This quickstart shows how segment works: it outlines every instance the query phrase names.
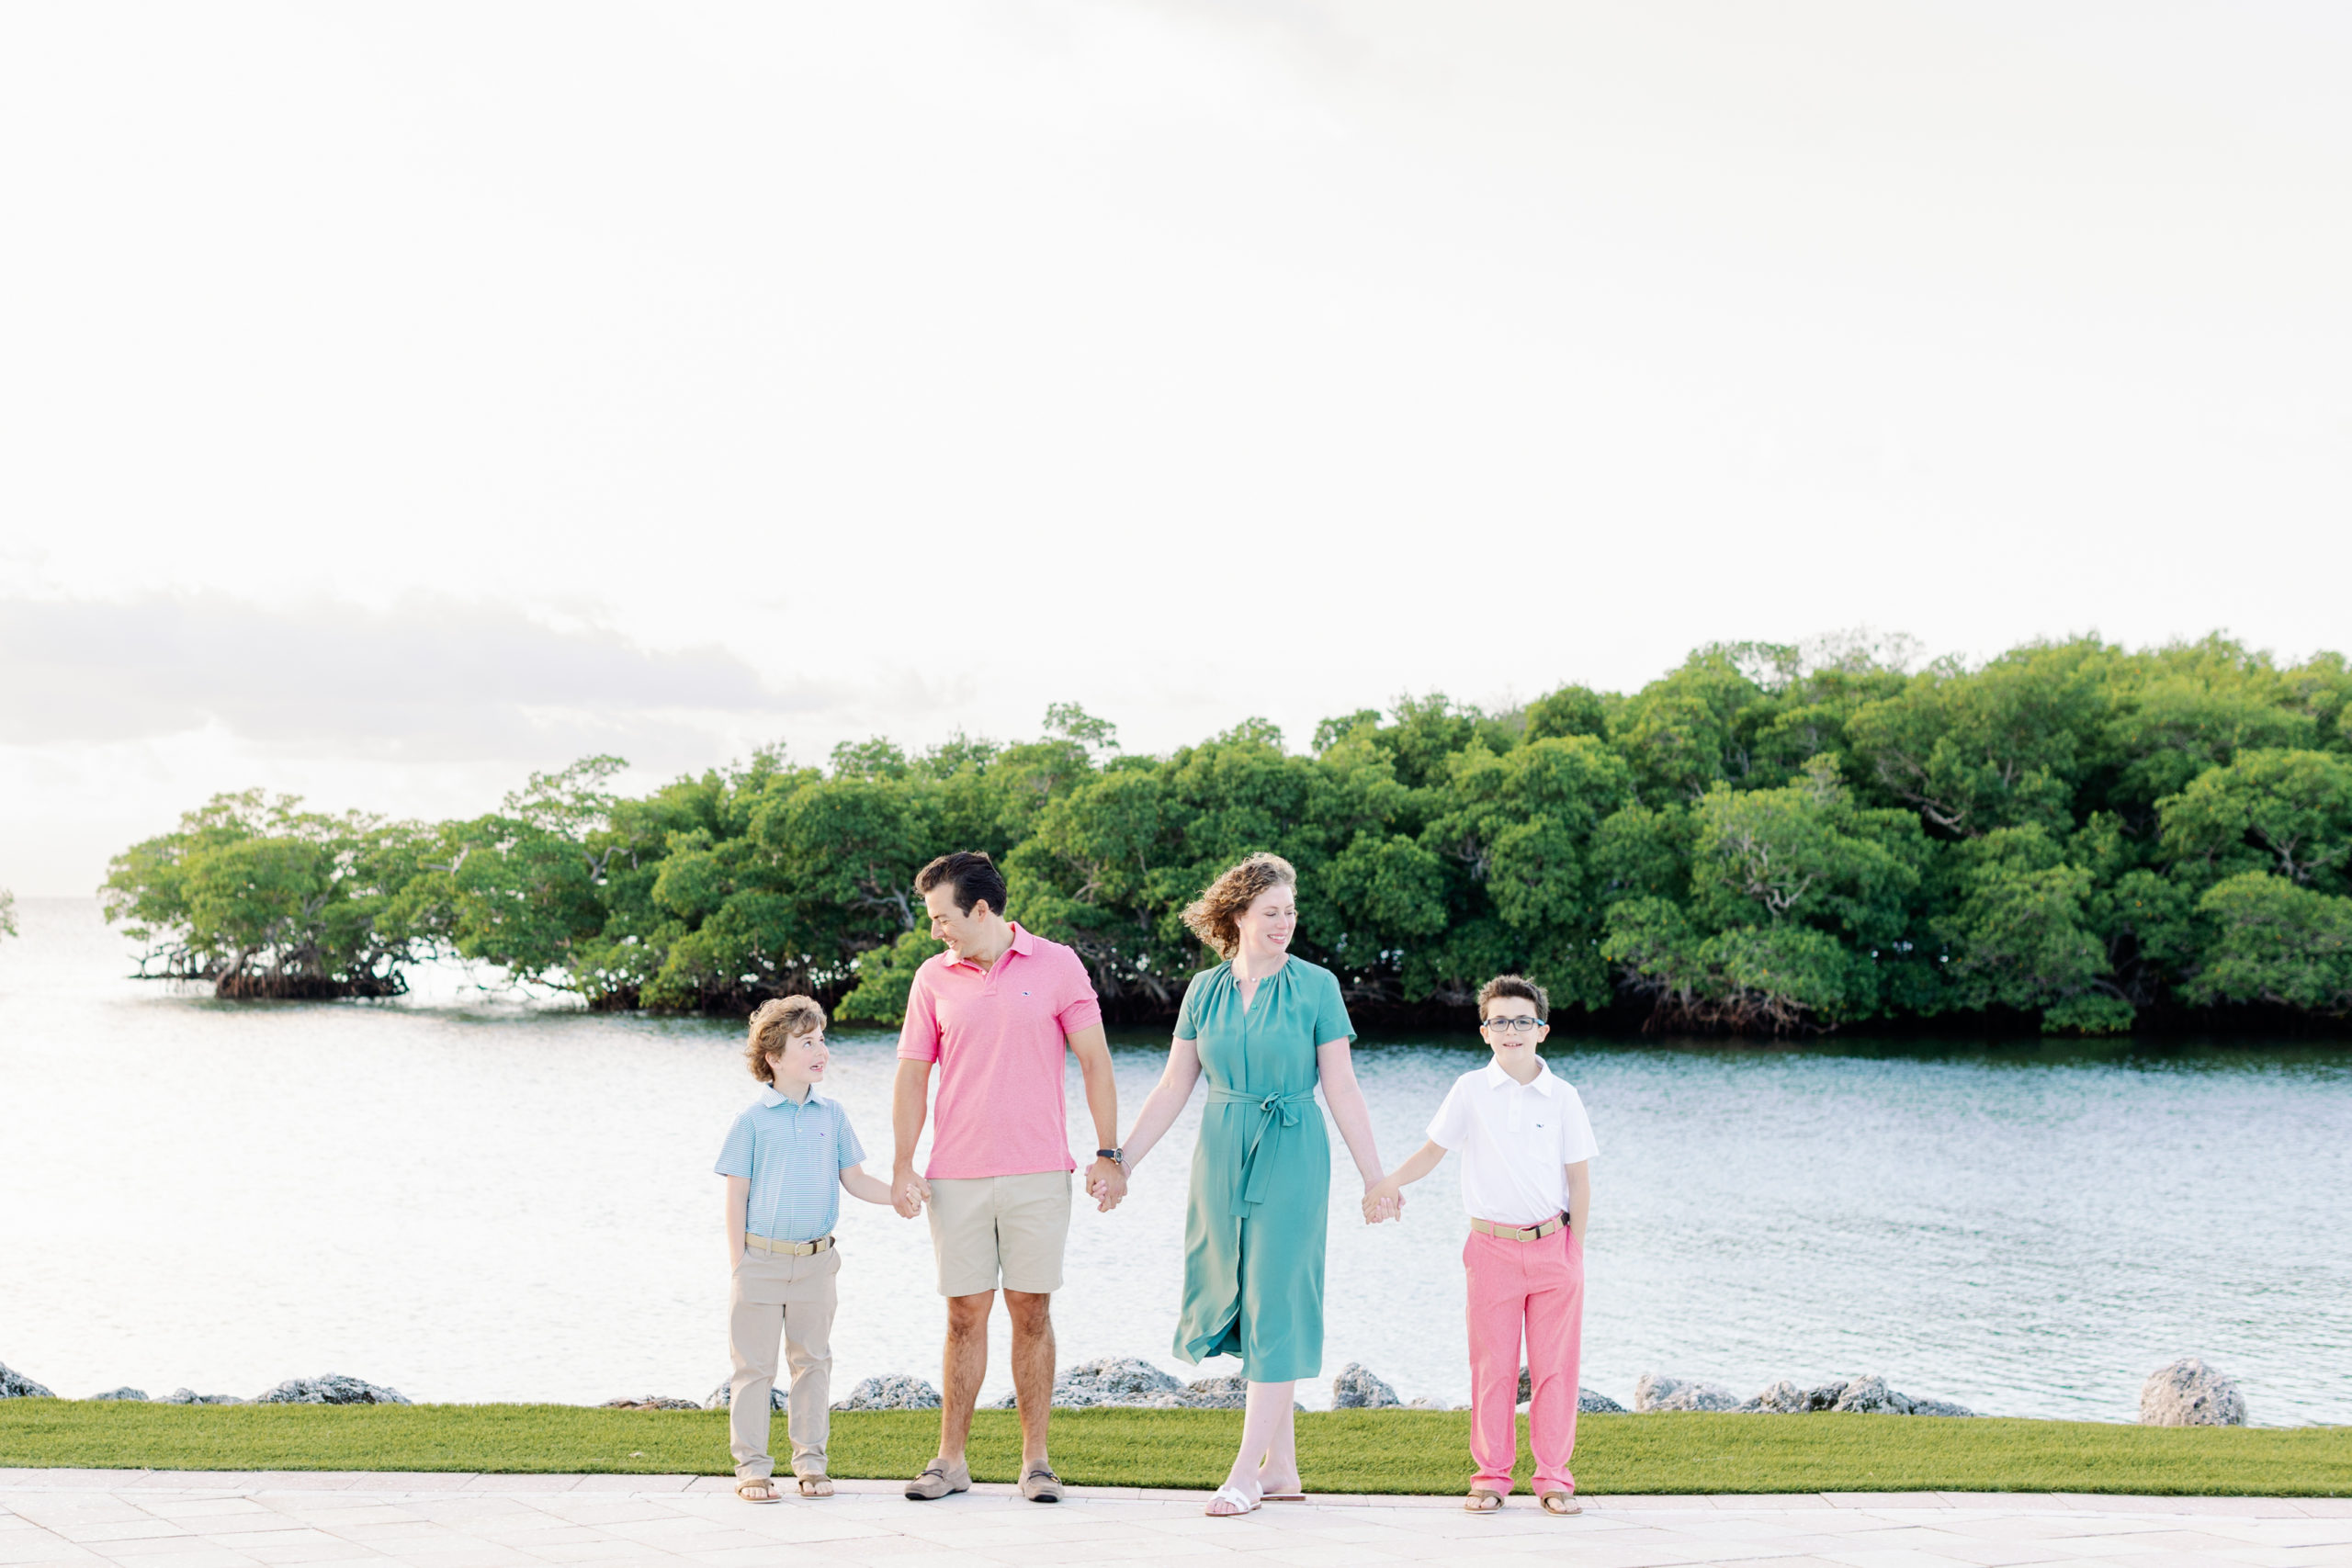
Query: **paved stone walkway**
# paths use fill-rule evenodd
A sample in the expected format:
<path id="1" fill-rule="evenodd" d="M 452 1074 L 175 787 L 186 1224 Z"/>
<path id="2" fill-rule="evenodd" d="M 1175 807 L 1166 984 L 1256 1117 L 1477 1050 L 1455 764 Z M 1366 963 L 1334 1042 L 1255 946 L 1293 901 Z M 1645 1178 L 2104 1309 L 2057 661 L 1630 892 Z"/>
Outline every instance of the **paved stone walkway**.
<path id="1" fill-rule="evenodd" d="M 1305 1505 L 1272 1505 L 1240 1520 L 1204 1517 L 1202 1494 L 1083 1487 L 1057 1507 L 1027 1504 L 1001 1485 L 933 1504 L 907 1503 L 894 1483 L 844 1482 L 836 1498 L 757 1506 L 735 1499 L 729 1483 L 716 1478 L 296 1472 L 242 1473 L 0 1470 L 0 1565 L 111 1562 L 187 1568 L 364 1562 L 436 1568 L 528 1568 L 549 1563 L 934 1568 L 1234 1561 L 1315 1568 L 1399 1562 L 1538 1562 L 1613 1568 L 1693 1563 L 1844 1564 L 1850 1568 L 1929 1568 L 2122 1560 L 2138 1568 L 2195 1563 L 2289 1568 L 2352 1565 L 2352 1499 L 2172 1498 L 2026 1495 L 1912 1494 L 1587 1498 L 1581 1517 L 1548 1518 L 1521 1495 L 1498 1516 L 1470 1517 L 1448 1498 L 1318 1497 Z"/>

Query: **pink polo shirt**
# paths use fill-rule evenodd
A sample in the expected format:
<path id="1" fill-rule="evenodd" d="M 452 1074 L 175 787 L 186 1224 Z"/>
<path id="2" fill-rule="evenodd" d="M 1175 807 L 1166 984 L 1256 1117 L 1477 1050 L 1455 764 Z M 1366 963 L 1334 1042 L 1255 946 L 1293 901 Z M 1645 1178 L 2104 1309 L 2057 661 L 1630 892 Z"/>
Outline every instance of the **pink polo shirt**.
<path id="1" fill-rule="evenodd" d="M 897 1055 L 901 1059 L 939 1063 L 928 1179 L 968 1179 L 1073 1169 L 1064 1108 L 1065 1036 L 1101 1021 L 1101 1008 L 1083 964 L 1071 948 L 1036 936 L 1014 923 L 1012 946 L 987 970 L 944 952 L 922 964 L 912 983 Z"/>

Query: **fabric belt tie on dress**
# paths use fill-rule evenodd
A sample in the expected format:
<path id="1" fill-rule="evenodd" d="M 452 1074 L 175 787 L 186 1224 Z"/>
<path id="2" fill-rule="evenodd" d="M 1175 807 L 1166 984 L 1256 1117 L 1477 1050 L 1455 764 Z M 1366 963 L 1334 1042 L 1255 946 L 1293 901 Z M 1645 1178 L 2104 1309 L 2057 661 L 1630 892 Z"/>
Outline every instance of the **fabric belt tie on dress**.
<path id="1" fill-rule="evenodd" d="M 1288 1094 L 1250 1092 L 1213 1087 L 1209 1091 L 1208 1102 L 1256 1105 L 1261 1113 L 1249 1137 L 1243 1158 L 1240 1194 L 1230 1208 L 1233 1216 L 1247 1218 L 1250 1208 L 1263 1201 L 1272 1165 L 1271 1158 L 1260 1161 L 1261 1145 L 1274 1129 L 1295 1127 L 1301 1122 L 1301 1107 L 1314 1104 L 1313 1089 Z"/>

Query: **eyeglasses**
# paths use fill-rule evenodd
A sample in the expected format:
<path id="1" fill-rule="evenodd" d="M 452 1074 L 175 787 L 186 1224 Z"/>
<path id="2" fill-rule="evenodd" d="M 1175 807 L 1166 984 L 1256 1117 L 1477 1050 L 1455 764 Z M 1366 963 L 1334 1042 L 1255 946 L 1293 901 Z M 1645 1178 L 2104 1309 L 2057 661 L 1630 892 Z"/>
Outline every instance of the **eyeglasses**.
<path id="1" fill-rule="evenodd" d="M 1482 1021 L 1481 1029 L 1505 1031 L 1521 1033 L 1527 1033 L 1544 1026 L 1544 1021 L 1533 1017 L 1515 1016 L 1491 1019 Z"/>

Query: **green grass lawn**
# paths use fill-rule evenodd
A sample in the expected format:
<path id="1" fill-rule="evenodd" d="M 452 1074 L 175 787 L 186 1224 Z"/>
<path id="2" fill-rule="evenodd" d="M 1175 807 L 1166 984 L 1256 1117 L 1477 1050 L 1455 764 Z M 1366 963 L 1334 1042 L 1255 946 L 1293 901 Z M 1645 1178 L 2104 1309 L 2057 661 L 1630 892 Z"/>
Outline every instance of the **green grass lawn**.
<path id="1" fill-rule="evenodd" d="M 1580 1490 L 1596 1494 L 1940 1490 L 2352 1495 L 2352 1428 L 2160 1428 L 2072 1422 L 1826 1415 L 1791 1416 L 1679 1414 L 1582 1417 L 1575 1467 Z M 0 1402 L 0 1466 L 247 1470 L 293 1469 L 729 1474 L 723 1413 L 612 1411 L 563 1405 L 170 1406 L 141 1403 L 26 1399 Z M 1312 1491 L 1451 1494 L 1469 1479 L 1466 1413 L 1387 1411 L 1310 1413 L 1297 1418 L 1302 1468 Z M 1055 1416 L 1053 1453 L 1061 1474 L 1075 1483 L 1209 1488 L 1221 1481 L 1240 1431 L 1238 1411 L 1085 1410 Z M 832 1473 L 846 1477 L 906 1477 L 933 1452 L 935 1413 L 836 1414 L 831 1440 Z M 971 1466 L 979 1480 L 1014 1480 L 1019 1438 L 1012 1413 L 981 1412 L 976 1421 Z"/>

